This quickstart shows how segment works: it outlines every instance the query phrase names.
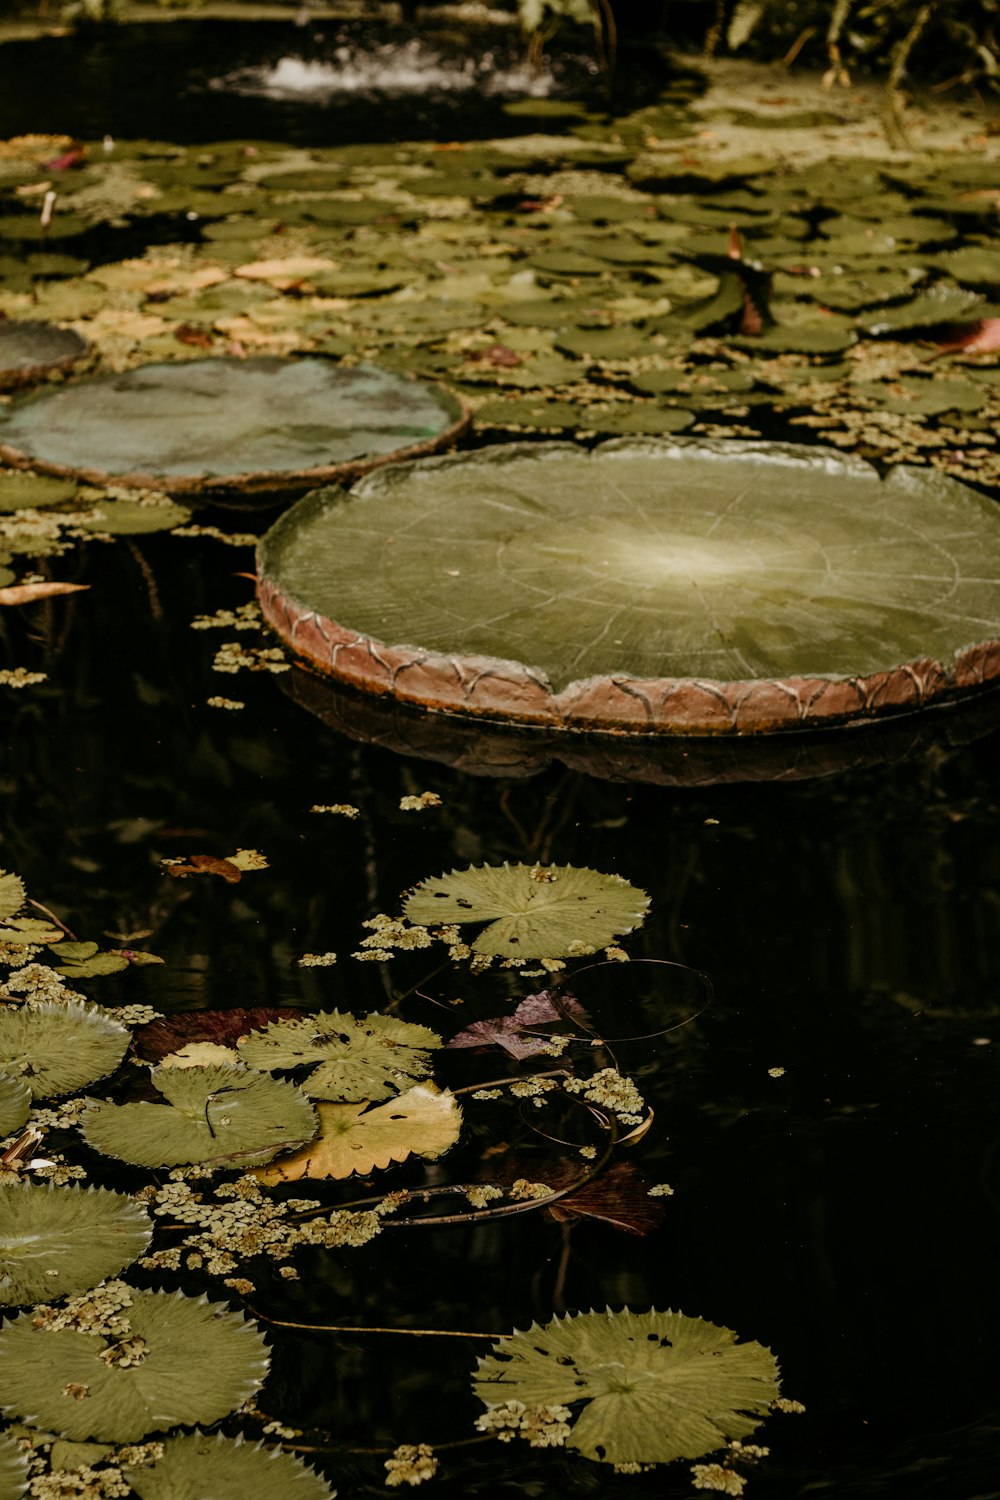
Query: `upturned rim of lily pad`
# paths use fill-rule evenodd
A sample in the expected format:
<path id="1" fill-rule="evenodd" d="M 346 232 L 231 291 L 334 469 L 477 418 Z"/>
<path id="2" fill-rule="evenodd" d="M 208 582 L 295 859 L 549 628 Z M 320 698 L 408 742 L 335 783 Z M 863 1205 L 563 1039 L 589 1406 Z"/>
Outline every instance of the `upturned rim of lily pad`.
<path id="1" fill-rule="evenodd" d="M 297 524 L 374 496 L 372 485 L 361 485 L 346 497 L 318 490 L 277 520 L 258 548 L 257 594 L 265 619 L 289 647 L 320 672 L 361 691 L 441 714 L 522 727 L 535 726 L 551 731 L 650 736 L 755 736 L 834 727 L 908 713 L 963 697 L 1000 679 L 1000 636 L 958 641 L 952 654 L 929 652 L 864 670 L 816 670 L 724 679 L 692 673 L 655 677 L 622 669 L 555 684 L 542 668 L 507 656 L 443 651 L 439 646 L 379 639 L 362 629 L 336 622 L 280 581 L 284 550 Z M 382 497 L 395 486 L 397 504 L 404 503 L 406 477 L 441 478 L 455 464 L 514 463 L 521 457 L 583 456 L 595 463 L 633 447 L 678 462 L 686 456 L 758 460 L 773 456 L 778 465 L 801 465 L 804 478 L 834 471 L 907 494 L 925 482 L 971 504 L 990 505 L 982 495 L 936 471 L 897 467 L 883 475 L 865 460 L 820 447 L 740 440 L 640 438 L 610 441 L 588 451 L 572 443 L 511 444 L 386 468 L 375 479 Z"/>
<path id="2" fill-rule="evenodd" d="M 382 466 L 435 455 L 455 444 L 472 424 L 472 410 L 456 393 L 440 384 L 409 372 L 392 370 L 391 376 L 420 387 L 435 398 L 450 421 L 439 433 L 385 453 L 369 455 L 339 463 L 284 470 L 246 470 L 229 474 L 165 475 L 139 469 L 115 474 L 90 464 L 74 465 L 47 460 L 0 441 L 0 461 L 13 469 L 100 486 L 160 492 L 169 496 L 206 496 L 213 499 L 280 496 L 296 498 L 321 485 L 349 484 Z M 267 362 L 291 363 L 307 359 L 322 360 L 323 355 L 307 350 L 297 354 L 238 357 L 218 354 L 202 360 L 154 361 L 133 368 L 138 371 L 168 364 L 186 368 L 196 365 L 227 363 L 238 365 Z M 87 376 L 76 384 L 108 382 L 134 373 L 104 370 Z M 46 392 L 33 391 L 26 399 L 43 399 Z"/>
<path id="3" fill-rule="evenodd" d="M 66 352 L 53 358 L 39 359 L 29 364 L 7 365 L 3 364 L 3 352 L 0 348 L 0 393 L 10 393 L 36 386 L 55 374 L 68 372 L 92 353 L 92 343 L 76 330 L 41 319 L 4 319 L 2 326 L 4 330 L 16 328 L 24 332 L 43 331 L 45 335 L 60 334 L 66 346 Z"/>

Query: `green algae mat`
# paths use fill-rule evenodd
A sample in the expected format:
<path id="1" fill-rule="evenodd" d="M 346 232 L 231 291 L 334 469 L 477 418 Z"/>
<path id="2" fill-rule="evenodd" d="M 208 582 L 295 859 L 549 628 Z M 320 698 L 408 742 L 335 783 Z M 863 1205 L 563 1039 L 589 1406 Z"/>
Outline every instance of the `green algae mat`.
<path id="1" fill-rule="evenodd" d="M 763 732 L 865 718 L 968 692 L 1000 675 L 1000 516 L 992 503 L 942 473 L 899 466 L 882 478 L 874 466 L 831 450 L 762 443 L 622 439 L 589 451 L 569 443 L 516 444 L 385 468 L 344 492 L 319 490 L 282 516 L 260 544 L 258 591 L 266 616 L 285 641 L 319 669 L 366 691 L 434 709 L 549 727 L 688 733 Z"/>
<path id="2" fill-rule="evenodd" d="M 386 458 L 428 453 L 451 441 L 465 425 L 461 403 L 435 387 L 367 365 L 343 366 L 325 358 L 222 358 L 141 366 L 125 373 L 106 375 L 27 396 L 0 415 L 0 456 L 11 465 L 98 483 L 115 482 L 180 493 L 227 490 L 244 493 L 299 488 L 359 474 Z"/>

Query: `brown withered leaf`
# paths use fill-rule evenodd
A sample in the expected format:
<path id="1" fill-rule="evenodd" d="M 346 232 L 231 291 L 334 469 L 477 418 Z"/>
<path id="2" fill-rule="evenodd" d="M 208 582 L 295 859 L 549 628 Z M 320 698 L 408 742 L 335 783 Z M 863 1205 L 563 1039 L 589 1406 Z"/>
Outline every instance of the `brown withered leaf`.
<path id="1" fill-rule="evenodd" d="M 50 597 L 72 593 L 89 589 L 91 585 L 51 581 L 42 581 L 33 583 L 17 584 L 0 588 L 0 605 L 12 606 L 23 605 Z"/>
<path id="2" fill-rule="evenodd" d="M 175 878 L 185 878 L 199 874 L 218 875 L 228 883 L 238 883 L 242 878 L 243 871 L 229 860 L 210 855 L 195 854 L 189 857 L 188 863 L 163 865 L 165 873 Z"/>
<path id="3" fill-rule="evenodd" d="M 137 1030 L 134 1045 L 139 1057 L 155 1063 L 191 1044 L 208 1042 L 230 1047 L 240 1037 L 256 1029 L 263 1029 L 273 1022 L 300 1017 L 302 1012 L 292 1007 L 254 1007 L 181 1012 L 156 1020 Z"/>
<path id="4" fill-rule="evenodd" d="M 366 1109 L 365 1103 L 317 1103 L 316 1108 L 320 1118 L 320 1133 L 314 1141 L 294 1153 L 255 1170 L 253 1174 L 267 1184 L 318 1178 L 344 1179 L 355 1174 L 365 1176 L 415 1155 L 433 1159 L 444 1153 L 457 1139 L 461 1128 L 461 1110 L 452 1095 L 427 1082 L 406 1091 L 385 1104 Z"/>
<path id="5" fill-rule="evenodd" d="M 568 1195 L 548 1207 L 547 1211 L 555 1220 L 564 1221 L 579 1218 L 597 1219 L 623 1231 L 638 1236 L 645 1236 L 661 1224 L 666 1209 L 661 1199 L 648 1197 L 651 1184 L 631 1163 L 621 1162 L 615 1164 L 576 1192 Z M 552 1181 L 552 1173 L 548 1172 L 547 1180 Z"/>

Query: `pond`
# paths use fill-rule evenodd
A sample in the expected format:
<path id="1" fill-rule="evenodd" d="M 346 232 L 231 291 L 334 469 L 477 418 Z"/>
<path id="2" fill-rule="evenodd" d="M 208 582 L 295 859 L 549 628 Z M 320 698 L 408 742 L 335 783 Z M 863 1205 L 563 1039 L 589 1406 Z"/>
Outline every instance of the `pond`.
<path id="1" fill-rule="evenodd" d="M 191 1406 L 176 1397 L 169 1426 L 274 1443 L 317 1468 L 342 1497 L 428 1481 L 441 1494 L 691 1495 L 693 1483 L 783 1497 L 991 1495 L 999 1424 L 993 1350 L 1000 1235 L 996 1054 L 1000 980 L 997 706 L 991 697 L 838 755 L 836 734 L 798 740 L 782 763 L 739 758 L 743 746 L 694 740 L 649 767 L 608 739 L 598 759 L 496 728 L 398 713 L 330 686 L 295 665 L 254 607 L 254 544 L 278 509 L 266 500 L 178 503 L 150 493 L 0 472 L 7 587 L 42 585 L 33 603 L 1 597 L 4 867 L 23 881 L 31 906 L 8 883 L 2 1023 L 53 1007 L 135 1046 L 64 1087 L 45 1070 L 69 1066 L 51 1036 L 0 1041 L 19 1079 L 40 1079 L 38 1131 L 8 1164 L 0 1190 L 52 1180 L 133 1194 L 144 1213 L 160 1208 L 153 1246 L 97 1272 L 133 1287 L 133 1352 L 100 1306 L 111 1381 L 155 1370 L 159 1337 L 188 1358 Z M 681 68 L 662 81 L 663 98 L 609 118 L 582 100 L 575 115 L 503 113 L 504 129 L 450 150 L 423 136 L 322 145 L 278 127 L 208 136 L 82 131 L 87 155 L 77 167 L 52 167 L 73 142 L 4 144 L 0 311 L 70 324 L 90 341 L 92 366 L 120 370 L 209 354 L 327 354 L 442 380 L 475 408 L 464 442 L 684 431 L 686 436 L 819 439 L 880 464 L 937 467 L 1000 499 L 995 440 L 1000 396 L 995 360 L 972 349 L 938 352 L 991 318 L 994 208 L 974 149 L 826 164 L 719 155 L 689 111 L 701 85 Z M 90 1419 L 98 1397 L 54 1356 L 29 1398 L 10 1338 L 69 1339 L 29 1316 L 0 1330 L 4 1412 L 18 1448 L 0 1451 L 0 1497 L 17 1496 L 24 1450 L 36 1466 L 32 1494 L 72 1493 L 48 1473 L 96 1465 L 91 1494 L 168 1494 L 156 1452 L 131 1453 L 163 1422 Z M 560 957 L 475 963 L 443 890 L 445 873 L 521 865 L 550 906 L 577 869 L 620 877 L 590 892 L 597 941 L 563 936 Z M 288 1139 L 226 1144 L 245 1081 L 277 1074 L 305 1086 L 312 1064 L 364 1055 L 365 1091 L 314 1083 L 331 1155 L 369 1099 L 384 1121 L 361 1171 L 295 1179 Z M 736 1331 L 749 1387 L 710 1387 L 719 1442 L 688 1442 L 686 1459 L 628 1473 L 663 1456 L 661 1431 L 707 1420 L 689 1389 L 622 1354 L 623 1313 L 670 1312 Z M 502 1336 L 544 1325 L 505 1350 L 551 1346 L 604 1392 L 595 1456 L 577 1424 L 600 1403 L 536 1390 L 527 1406 L 570 1406 L 570 1445 L 556 1415 L 504 1443 L 477 1428 L 473 1374 Z M 175 1291 L 223 1304 L 264 1332 L 271 1369 L 262 1374 L 258 1334 L 235 1340 L 235 1321 L 163 1330 L 137 1293 Z M 145 1063 L 202 1042 L 242 1051 L 195 1053 L 175 1110 Z M 272 1032 L 285 1009 L 337 1014 L 322 1043 Z M 426 947 L 415 886 L 458 930 Z M 158 1109 L 200 1133 L 200 1146 L 165 1149 Z M 268 1494 L 263 1468 L 230 1473 L 219 1493 Z M 612 1310 L 609 1345 L 563 1315 Z M 77 130 L 76 121 L 5 117 L 12 133 Z M 296 1471 L 273 1476 L 274 1494 L 325 1494 Z M 58 190 L 52 234 L 37 232 L 42 182 Z M 292 1225 L 325 1222 L 331 1243 L 295 1242 Z M 197 1078 L 227 1069 L 223 1109 Z M 486 920 L 482 891 L 459 885 L 457 900 Z M 195 1365 L 218 1362 L 202 1408 Z M 420 1032 L 370 1020 L 366 1041 L 348 1018 L 392 1017 Z M 513 1011 L 539 994 L 530 1031 Z M 728 254 L 729 223 L 740 232 L 743 261 Z"/>

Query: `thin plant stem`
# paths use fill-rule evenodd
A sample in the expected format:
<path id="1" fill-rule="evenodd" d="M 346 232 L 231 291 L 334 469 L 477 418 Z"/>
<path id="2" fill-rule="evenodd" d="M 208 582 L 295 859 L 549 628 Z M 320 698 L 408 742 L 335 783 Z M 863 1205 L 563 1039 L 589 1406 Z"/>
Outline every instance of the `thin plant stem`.
<path id="1" fill-rule="evenodd" d="M 32 898 L 28 898 L 27 904 L 42 912 L 54 923 L 74 942 L 78 940 L 72 930 L 53 913 L 50 909 L 40 902 Z"/>
<path id="2" fill-rule="evenodd" d="M 927 1 L 919 9 L 909 30 L 893 49 L 891 67 L 885 90 L 883 109 L 883 122 L 889 142 L 895 149 L 907 149 L 911 145 L 902 117 L 904 103 L 901 85 L 909 59 L 915 46 L 933 13 L 933 5 Z"/>
<path id="3" fill-rule="evenodd" d="M 274 1318 L 247 1304 L 246 1311 L 251 1315 L 275 1327 L 311 1332 L 367 1334 L 498 1340 L 505 1336 L 497 1333 L 454 1330 L 417 1329 L 386 1326 L 323 1325 Z"/>

